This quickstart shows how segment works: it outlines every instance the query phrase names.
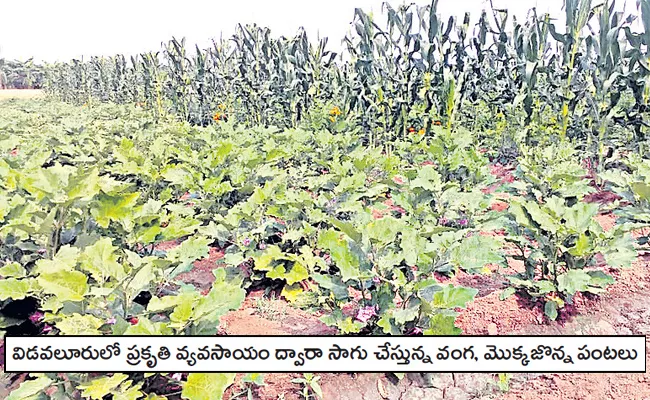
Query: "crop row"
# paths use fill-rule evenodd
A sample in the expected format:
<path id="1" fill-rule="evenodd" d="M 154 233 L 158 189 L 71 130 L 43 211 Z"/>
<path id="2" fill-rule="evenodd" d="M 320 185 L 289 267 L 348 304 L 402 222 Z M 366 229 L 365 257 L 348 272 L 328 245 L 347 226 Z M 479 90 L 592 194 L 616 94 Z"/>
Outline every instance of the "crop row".
<path id="1" fill-rule="evenodd" d="M 356 9 L 351 32 L 343 39 L 345 50 L 339 55 L 328 50 L 326 38 L 313 43 L 302 30 L 294 38 L 273 38 L 269 29 L 254 25 L 238 26 L 232 38 L 216 41 L 210 49 L 189 49 L 184 40 L 172 39 L 159 50 L 128 58 L 122 55 L 50 65 L 44 81 L 49 91 L 64 100 L 81 104 L 97 101 L 141 104 L 161 115 L 169 113 L 200 126 L 225 117 L 249 125 L 296 127 L 305 122 L 339 129 L 341 120 L 352 120 L 368 145 L 389 144 L 416 131 L 431 134 L 433 125 L 464 126 L 475 131 L 496 130 L 508 139 L 521 136 L 529 144 L 541 142 L 548 136 L 577 138 L 595 162 L 607 152 L 607 147 L 622 143 L 634 148 L 645 145 L 650 81 L 650 0 L 639 0 L 637 14 L 626 15 L 615 11 L 615 0 L 596 5 L 590 0 L 564 0 L 565 26 L 558 26 L 549 15 L 539 15 L 533 8 L 522 22 L 509 16 L 507 9 L 484 10 L 475 26 L 469 26 L 470 17 L 445 19 L 437 13 L 438 0 L 427 6 L 405 5 L 395 9 L 385 3 L 380 17 Z M 338 105 L 338 112 L 321 118 L 314 117 L 314 111 L 330 109 L 332 104 Z M 642 32 L 631 29 L 639 19 Z"/>

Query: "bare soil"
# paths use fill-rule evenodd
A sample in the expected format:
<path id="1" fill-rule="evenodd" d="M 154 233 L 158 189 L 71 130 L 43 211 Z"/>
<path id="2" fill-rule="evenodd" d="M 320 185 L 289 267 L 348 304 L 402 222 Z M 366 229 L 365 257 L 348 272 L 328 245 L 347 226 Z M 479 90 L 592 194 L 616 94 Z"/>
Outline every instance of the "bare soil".
<path id="1" fill-rule="evenodd" d="M 37 89 L 0 89 L 0 100 L 17 99 L 28 99 L 40 97 L 44 97 L 45 93 L 41 90 Z"/>

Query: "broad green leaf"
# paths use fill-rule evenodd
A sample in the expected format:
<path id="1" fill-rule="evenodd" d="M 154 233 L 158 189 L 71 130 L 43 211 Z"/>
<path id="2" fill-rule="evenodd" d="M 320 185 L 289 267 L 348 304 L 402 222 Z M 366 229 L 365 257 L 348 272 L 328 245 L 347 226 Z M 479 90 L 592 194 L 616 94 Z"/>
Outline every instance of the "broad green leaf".
<path id="1" fill-rule="evenodd" d="M 641 199 L 641 200 L 650 202 L 650 185 L 646 183 L 640 182 L 635 182 L 631 184 L 630 185 L 630 186 L 635 194 Z"/>
<path id="2" fill-rule="evenodd" d="M 414 288 L 420 298 L 425 300 L 428 302 L 433 302 L 433 295 L 437 292 L 442 290 L 442 287 L 438 283 L 438 281 L 434 279 L 430 279 L 417 282 Z"/>
<path id="3" fill-rule="evenodd" d="M 199 228 L 198 232 L 202 235 L 224 242 L 228 240 L 230 236 L 230 232 L 224 225 L 220 224 L 216 225 L 212 220 L 207 226 Z"/>
<path id="4" fill-rule="evenodd" d="M 182 215 L 175 210 L 174 210 L 168 222 L 168 226 L 163 230 L 160 240 L 175 240 L 189 235 L 193 235 L 201 226 L 201 222 L 193 218 Z M 189 210 L 188 208 L 180 206 L 185 210 Z M 168 206 L 168 208 L 172 208 L 172 206 Z M 191 210 L 190 213 L 194 213 Z"/>
<path id="5" fill-rule="evenodd" d="M 607 248 L 602 251 L 606 264 L 614 268 L 629 268 L 636 259 L 637 257 L 637 252 L 634 246 L 634 242 L 629 235 L 625 235 L 608 244 Z"/>
<path id="6" fill-rule="evenodd" d="M 309 272 L 302 264 L 295 262 L 288 273 L 283 266 L 278 267 L 272 272 L 279 271 L 281 272 L 277 274 L 267 273 L 267 277 L 274 279 L 285 279 L 288 285 L 292 285 L 299 282 L 303 281 L 309 278 Z"/>
<path id="7" fill-rule="evenodd" d="M 169 166 L 166 170 L 161 173 L 164 179 L 173 184 L 182 186 L 183 187 L 192 187 L 194 184 L 194 179 L 191 173 L 184 168 L 179 166 Z"/>
<path id="8" fill-rule="evenodd" d="M 578 238 L 574 246 L 568 250 L 570 254 L 576 257 L 583 257 L 589 255 L 591 252 L 591 246 L 593 241 L 591 237 L 581 233 Z"/>
<path id="9" fill-rule="evenodd" d="M 435 293 L 434 292 L 432 305 L 438 308 L 447 308 L 451 309 L 456 308 L 465 308 L 467 303 L 473 300 L 478 292 L 479 291 L 473 288 L 457 287 L 450 285 L 444 287 L 439 291 Z"/>
<path id="10" fill-rule="evenodd" d="M 426 240 L 420 236 L 418 231 L 410 227 L 406 227 L 402 232 L 400 245 L 403 252 L 404 259 L 408 265 L 418 265 L 419 254 L 424 251 L 426 244 Z"/>
<path id="11" fill-rule="evenodd" d="M 509 288 L 504 289 L 502 293 L 500 295 L 500 300 L 505 300 L 511 296 L 516 293 L 516 288 L 512 287 L 507 287 Z"/>
<path id="12" fill-rule="evenodd" d="M 524 209 L 523 205 L 518 202 L 513 200 L 509 209 L 509 210 L 515 218 L 516 222 L 520 225 L 524 227 L 530 227 L 530 222 L 529 218 Z"/>
<path id="13" fill-rule="evenodd" d="M 75 168 L 67 165 L 63 166 L 58 163 L 51 167 L 28 172 L 21 180 L 24 189 L 34 196 L 39 202 L 46 198 L 55 203 L 64 203 L 69 200 L 64 190 L 68 185 L 70 175 L 74 172 Z"/>
<path id="14" fill-rule="evenodd" d="M 304 292 L 303 291 L 302 287 L 300 285 L 294 284 L 296 285 L 285 285 L 282 290 L 281 295 L 283 297 L 288 301 L 292 303 L 296 302 Z"/>
<path id="15" fill-rule="evenodd" d="M 212 194 L 216 196 L 222 196 L 234 190 L 234 189 L 230 182 L 222 182 L 221 179 L 213 178 L 209 178 L 204 182 L 203 189 L 208 193 Z"/>
<path id="16" fill-rule="evenodd" d="M 562 218 L 564 215 L 567 209 L 565 205 L 565 199 L 558 197 L 554 196 L 546 200 L 545 207 L 547 210 L 551 211 L 555 218 Z"/>
<path id="17" fill-rule="evenodd" d="M 335 227 L 346 234 L 353 240 L 357 242 L 361 242 L 362 237 L 361 233 L 357 231 L 354 227 L 354 225 L 348 222 L 341 221 L 335 218 L 329 218 L 328 221 L 330 223 Z"/>
<path id="18" fill-rule="evenodd" d="M 353 279 L 358 279 L 360 272 L 360 261 L 358 256 L 353 252 L 347 239 L 344 235 L 333 230 L 321 232 L 318 241 L 318 246 L 327 249 L 330 253 L 332 259 L 340 270 L 343 282 Z"/>
<path id="19" fill-rule="evenodd" d="M 254 203 L 252 204 L 260 205 L 264 203 L 266 201 L 267 197 L 263 189 L 261 188 L 256 188 L 252 195 L 251 194 L 250 200 Z"/>
<path id="20" fill-rule="evenodd" d="M 442 179 L 440 174 L 436 171 L 435 167 L 431 165 L 428 165 L 421 168 L 420 169 L 417 176 L 410 184 L 412 188 L 422 188 L 429 191 L 434 192 L 441 191 L 442 187 Z"/>
<path id="21" fill-rule="evenodd" d="M 0 329 L 6 329 L 6 328 L 19 325 L 25 322 L 24 319 L 11 318 L 3 316 L 0 316 Z M 7 332 L 1 332 L 0 336 L 4 336 Z"/>
<path id="22" fill-rule="evenodd" d="M 334 192 L 338 194 L 345 192 L 352 192 L 356 191 L 360 188 L 363 188 L 365 184 L 366 176 L 364 173 L 356 173 L 351 176 L 346 176 L 342 178 L 338 185 L 334 188 Z"/>
<path id="23" fill-rule="evenodd" d="M 134 214 L 134 207 L 139 197 L 139 192 L 116 196 L 100 195 L 96 204 L 91 210 L 91 214 L 102 228 L 107 228 L 111 221 L 118 222 L 128 226 L 130 223 L 131 218 Z"/>
<path id="24" fill-rule="evenodd" d="M 154 296 L 151 298 L 147 306 L 147 310 L 150 312 L 158 312 L 167 310 L 171 309 L 175 307 L 183 301 L 183 297 L 180 295 L 171 295 L 167 296 L 159 297 Z"/>
<path id="25" fill-rule="evenodd" d="M 454 248 L 452 252 L 452 258 L 453 262 L 456 266 L 469 271 L 481 270 L 485 265 L 495 263 L 503 263 L 504 259 L 501 253 L 501 243 L 496 239 L 492 237 L 487 237 L 476 234 L 463 240 L 460 245 Z"/>
<path id="26" fill-rule="evenodd" d="M 99 282 L 103 283 L 112 278 L 118 281 L 122 280 L 127 275 L 123 266 L 117 262 L 117 256 L 115 252 L 118 248 L 113 246 L 110 238 L 103 238 L 92 245 L 85 248 L 82 256 L 81 267 L 84 270 L 92 274 L 93 278 Z"/>
<path id="27" fill-rule="evenodd" d="M 194 304 L 197 298 L 194 293 L 190 292 L 191 293 L 183 293 L 178 296 L 174 296 L 179 300 L 174 310 L 170 315 L 170 320 L 173 324 L 169 325 L 173 328 L 179 329 L 185 326 L 192 316 Z"/>
<path id="28" fill-rule="evenodd" d="M 102 400 L 107 395 L 112 393 L 115 388 L 116 388 L 129 377 L 125 374 L 117 373 L 112 376 L 99 378 L 93 380 L 88 383 L 79 385 L 78 388 L 82 391 L 81 395 L 92 400 Z"/>
<path id="29" fill-rule="evenodd" d="M 49 296 L 46 300 L 42 302 L 41 307 L 42 310 L 46 311 L 50 311 L 51 313 L 55 313 L 59 311 L 63 306 L 63 303 L 55 297 L 53 296 Z"/>
<path id="30" fill-rule="evenodd" d="M 98 168 L 95 167 L 88 171 L 72 177 L 69 181 L 67 188 L 67 192 L 68 202 L 79 199 L 84 200 L 90 200 L 101 191 L 99 181 Z"/>
<path id="31" fill-rule="evenodd" d="M 428 336 L 431 335 L 435 336 L 440 335 L 462 335 L 462 330 L 455 326 L 455 317 L 450 315 L 436 314 L 430 320 L 429 324 L 429 328 L 424 330 L 423 334 Z"/>
<path id="32" fill-rule="evenodd" d="M 127 249 L 122 249 L 125 254 L 127 262 L 135 268 L 138 268 L 145 263 L 145 257 L 141 257 L 138 253 L 134 252 L 131 251 Z"/>
<path id="33" fill-rule="evenodd" d="M 99 186 L 101 191 L 105 194 L 109 196 L 117 196 L 121 194 L 133 186 L 134 183 L 117 181 L 109 175 L 102 175 L 99 179 Z"/>
<path id="34" fill-rule="evenodd" d="M 540 225 L 542 229 L 551 233 L 556 233 L 559 228 L 552 215 L 549 214 L 544 211 L 540 207 L 537 203 L 529 201 L 525 204 L 525 208 L 535 222 Z"/>
<path id="35" fill-rule="evenodd" d="M 401 308 L 393 310 L 392 316 L 397 324 L 402 325 L 406 323 L 414 320 L 418 315 L 419 311 L 419 307 L 410 307 L 412 308 L 401 309 Z"/>
<path id="36" fill-rule="evenodd" d="M 246 291 L 237 284 L 226 281 L 226 272 L 223 268 L 213 271 L 215 277 L 215 281 L 208 295 L 200 299 L 193 311 L 192 316 L 193 321 L 204 320 L 217 325 L 220 317 L 230 311 L 239 309 L 246 296 Z"/>
<path id="37" fill-rule="evenodd" d="M 58 297 L 61 302 L 70 301 L 82 301 L 85 295 L 88 291 L 87 276 L 81 272 L 77 271 L 59 271 L 54 273 L 41 273 L 37 279 L 38 284 L 42 287 L 44 292 Z"/>
<path id="38" fill-rule="evenodd" d="M 344 300 L 348 299 L 349 295 L 348 290 L 348 286 L 343 283 L 340 277 L 337 277 L 329 275 L 325 275 L 318 273 L 316 273 L 310 276 L 320 287 L 328 290 L 332 292 L 337 300 Z"/>
<path id="39" fill-rule="evenodd" d="M 310 386 L 316 395 L 318 399 L 323 399 L 323 393 L 321 388 L 320 385 L 317 380 L 313 380 L 310 382 Z"/>
<path id="40" fill-rule="evenodd" d="M 113 394 L 113 400 L 137 400 L 141 399 L 144 394 L 141 391 L 143 384 L 143 382 L 133 386 L 131 381 L 127 381 L 122 383 L 119 387 Z"/>
<path id="41" fill-rule="evenodd" d="M 273 245 L 267 247 L 264 251 L 261 256 L 253 257 L 255 264 L 254 269 L 260 271 L 273 271 L 272 263 L 277 260 L 282 260 L 287 259 L 282 251 L 278 246 Z"/>
<path id="42" fill-rule="evenodd" d="M 578 292 L 582 292 L 586 291 L 591 280 L 591 276 L 586 272 L 582 270 L 570 270 L 565 273 L 558 276 L 557 280 L 558 282 L 558 290 L 572 295 Z"/>
<path id="43" fill-rule="evenodd" d="M 107 297 L 112 295 L 115 291 L 115 289 L 110 287 L 103 287 L 91 286 L 90 290 L 88 294 L 89 296 L 96 297 Z"/>
<path id="44" fill-rule="evenodd" d="M 10 393 L 8 397 L 4 400 L 23 400 L 42 392 L 54 382 L 53 380 L 46 377 L 40 377 L 33 380 L 29 380 L 22 382 L 18 388 Z"/>
<path id="45" fill-rule="evenodd" d="M 517 287 L 531 288 L 531 290 L 534 286 L 534 284 L 531 280 L 521 279 L 515 276 L 507 276 L 507 278 L 511 283 L 513 285 Z"/>
<path id="46" fill-rule="evenodd" d="M 615 283 L 615 279 L 611 276 L 601 271 L 589 271 L 588 273 L 591 278 L 590 285 L 599 287 L 603 288 L 607 286 Z"/>
<path id="47" fill-rule="evenodd" d="M 565 183 L 561 184 L 563 185 L 558 185 L 558 191 L 564 198 L 575 197 L 582 199 L 586 195 L 595 191 L 595 189 L 589 185 L 587 181 L 577 181 L 579 182 Z"/>
<path id="48" fill-rule="evenodd" d="M 356 333 L 360 332 L 365 325 L 359 321 L 353 321 L 351 317 L 347 317 L 342 320 L 338 321 L 337 327 L 343 334 Z"/>
<path id="49" fill-rule="evenodd" d="M 200 259 L 207 258 L 209 254 L 209 245 L 212 241 L 210 239 L 203 237 L 191 237 L 182 243 L 177 247 L 169 251 L 167 254 L 168 259 L 179 263 L 179 267 L 175 270 L 175 275 L 179 274 L 187 270 L 191 267 L 193 262 Z"/>
<path id="50" fill-rule="evenodd" d="M 403 223 L 399 220 L 393 217 L 388 217 L 388 216 L 373 221 L 366 226 L 365 231 L 369 237 L 383 244 L 391 243 L 394 241 L 397 234 L 400 230 Z"/>
<path id="51" fill-rule="evenodd" d="M 383 333 L 388 335 L 391 334 L 401 334 L 397 328 L 391 323 L 391 319 L 390 315 L 387 313 L 382 315 L 380 319 L 376 322 L 378 327 L 382 328 Z"/>
<path id="52" fill-rule="evenodd" d="M 224 374 L 220 373 L 189 373 L 187 380 L 183 385 L 182 398 L 188 400 L 222 400 L 222 397 L 227 388 L 233 384 L 236 376 L 234 373 L 228 373 Z"/>
<path id="53" fill-rule="evenodd" d="M 129 325 L 123 335 L 127 336 L 136 335 L 147 335 L 151 336 L 160 335 L 168 335 L 172 334 L 171 330 L 167 326 L 167 324 L 159 322 L 155 323 L 146 318 L 140 318 L 136 325 Z"/>
<path id="54" fill-rule="evenodd" d="M 68 245 L 64 245 L 59 250 L 52 260 L 44 259 L 38 260 L 36 263 L 36 267 L 33 274 L 50 273 L 61 271 L 71 271 L 76 267 L 80 252 L 78 248 Z"/>
<path id="55" fill-rule="evenodd" d="M 9 213 L 10 212 L 12 207 L 8 200 L 9 199 L 4 196 L 0 196 L 0 223 L 5 222 L 5 218 Z"/>
<path id="56" fill-rule="evenodd" d="M 56 327 L 60 330 L 63 335 L 102 335 L 98 330 L 104 323 L 104 321 L 89 314 L 81 315 L 76 313 L 69 316 L 64 316 L 61 321 L 56 322 Z"/>
<path id="57" fill-rule="evenodd" d="M 141 291 L 149 287 L 152 283 L 156 276 L 153 272 L 153 266 L 148 263 L 138 270 L 130 281 L 125 289 L 129 295 L 130 300 L 133 300 L 139 293 Z"/>
<path id="58" fill-rule="evenodd" d="M 554 292 L 556 290 L 555 286 L 552 281 L 545 280 L 535 281 L 534 285 L 539 293 L 542 294 Z"/>
<path id="59" fill-rule="evenodd" d="M 135 239 L 136 241 L 147 245 L 157 241 L 158 237 L 162 231 L 162 228 L 158 225 L 151 225 L 153 226 L 139 228 L 136 232 Z"/>
<path id="60" fill-rule="evenodd" d="M 593 217 L 596 216 L 599 210 L 599 206 L 594 203 L 588 203 L 580 202 L 565 211 L 564 218 L 566 221 L 565 225 L 575 232 L 583 232 L 589 225 Z"/>
<path id="61" fill-rule="evenodd" d="M 242 382 L 246 382 L 253 383 L 257 386 L 266 386 L 266 384 L 264 380 L 264 374 L 258 373 L 250 373 L 248 374 L 242 378 Z"/>
<path id="62" fill-rule="evenodd" d="M 0 277 L 8 278 L 9 277 L 20 278 L 25 277 L 27 272 L 24 267 L 20 264 L 16 262 L 10 262 L 0 268 Z"/>
<path id="63" fill-rule="evenodd" d="M 552 321 L 556 320 L 557 316 L 558 316 L 557 303 L 554 301 L 546 301 L 545 305 L 544 310 L 545 315 Z"/>
<path id="64" fill-rule="evenodd" d="M 152 216 L 158 216 L 161 211 L 164 202 L 157 200 L 153 199 L 149 199 L 146 203 L 139 207 L 137 213 L 139 217 Z"/>
<path id="65" fill-rule="evenodd" d="M 600 173 L 599 176 L 602 180 L 611 182 L 617 186 L 622 187 L 626 185 L 627 181 L 626 176 L 622 174 L 620 170 L 607 170 Z"/>

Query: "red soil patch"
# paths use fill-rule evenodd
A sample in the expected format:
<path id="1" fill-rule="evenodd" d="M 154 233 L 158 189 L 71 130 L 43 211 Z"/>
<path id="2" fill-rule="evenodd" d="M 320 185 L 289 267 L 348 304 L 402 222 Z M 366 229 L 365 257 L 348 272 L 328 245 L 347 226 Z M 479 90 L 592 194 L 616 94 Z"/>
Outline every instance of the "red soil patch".
<path id="1" fill-rule="evenodd" d="M 485 194 L 493 193 L 503 185 L 505 184 L 514 182 L 515 178 L 513 172 L 515 168 L 512 166 L 504 166 L 500 164 L 490 165 L 490 173 L 498 179 L 498 183 L 494 184 L 489 187 L 482 190 Z"/>
<path id="2" fill-rule="evenodd" d="M 537 328 L 528 327 L 515 333 L 538 334 L 610 334 L 629 335 L 633 334 L 650 335 L 650 269 L 647 262 L 638 260 L 632 268 L 621 272 L 617 283 L 609 288 L 607 293 L 598 298 L 581 298 L 573 307 L 578 316 L 561 322 Z M 577 400 L 582 399 L 631 399 L 646 400 L 650 399 L 650 370 L 644 374 L 549 374 L 524 383 L 500 398 L 504 400 L 563 399 Z M 650 358 L 650 343 L 646 345 L 648 358 Z"/>
<path id="3" fill-rule="evenodd" d="M 155 245 L 155 250 L 162 251 L 167 251 L 172 249 L 176 247 L 180 244 L 180 240 L 174 240 L 172 241 L 161 242 L 161 243 Z"/>
<path id="4" fill-rule="evenodd" d="M 499 200 L 494 200 L 491 205 L 491 209 L 494 211 L 500 212 L 504 211 L 509 208 L 509 204 L 507 202 Z"/>
<path id="5" fill-rule="evenodd" d="M 319 320 L 319 315 L 311 314 L 291 306 L 283 300 L 263 299 L 263 291 L 251 292 L 243 303 L 239 310 L 231 312 L 222 317 L 220 326 L 226 334 L 231 335 L 337 335 L 337 330 L 326 325 Z"/>
<path id="6" fill-rule="evenodd" d="M 620 196 L 612 192 L 606 191 L 599 191 L 601 192 L 590 193 L 584 197 L 583 201 L 587 203 L 592 203 L 609 204 L 622 199 Z"/>
<path id="7" fill-rule="evenodd" d="M 519 299 L 516 294 L 503 301 L 499 299 L 500 291 L 495 291 L 479 298 L 473 302 L 469 303 L 466 309 L 461 311 L 456 321 L 456 325 L 463 330 L 463 335 L 483 335 L 488 334 L 488 326 L 493 325 L 493 330 L 499 334 L 507 334 L 511 332 L 517 331 L 529 325 L 540 324 L 544 322 L 543 311 L 540 306 L 530 303 L 523 299 Z"/>
<path id="8" fill-rule="evenodd" d="M 280 335 L 284 336 L 303 335 L 336 335 L 338 330 L 327 326 L 318 319 L 318 315 L 314 315 L 293 307 L 283 300 L 264 299 L 263 291 L 257 291 L 249 294 L 242 304 L 239 310 L 230 312 L 222 317 L 220 323 L 220 333 L 227 335 Z M 260 400 L 276 400 L 280 398 L 287 400 L 298 400 L 303 399 L 299 393 L 302 386 L 292 383 L 292 379 L 300 377 L 300 374 L 264 374 L 265 386 L 254 388 L 254 398 Z M 241 378 L 245 375 L 241 374 L 236 377 L 236 383 L 228 389 L 224 398 L 228 399 L 231 395 L 241 391 L 240 386 Z"/>
<path id="9" fill-rule="evenodd" d="M 606 293 L 600 296 L 578 295 L 556 322 L 549 322 L 544 315 L 540 304 L 533 304 L 514 295 L 504 301 L 500 301 L 498 290 L 478 298 L 462 310 L 456 324 L 463 329 L 465 335 L 496 334 L 500 335 L 519 334 L 550 334 L 554 335 L 573 334 L 650 334 L 650 270 L 648 262 L 640 258 L 630 269 L 605 271 L 616 277 L 617 283 L 607 288 Z M 513 375 L 513 390 L 499 398 L 506 400 L 561 399 L 633 399 L 650 400 L 650 372 L 643 374 L 546 374 L 530 380 L 522 374 Z M 456 283 L 481 289 L 485 284 L 484 278 L 471 279 L 459 273 L 454 279 Z M 615 226 L 616 218 L 611 214 L 597 216 L 598 222 L 607 230 Z M 522 262 L 512 261 L 508 264 L 516 266 Z"/>
<path id="10" fill-rule="evenodd" d="M 205 294 L 209 291 L 215 279 L 214 275 L 212 271 L 217 268 L 224 265 L 218 261 L 224 257 L 224 250 L 212 247 L 209 250 L 209 257 L 194 262 L 194 268 L 187 272 L 178 275 L 175 279 L 187 283 L 195 284 L 194 285 Z"/>

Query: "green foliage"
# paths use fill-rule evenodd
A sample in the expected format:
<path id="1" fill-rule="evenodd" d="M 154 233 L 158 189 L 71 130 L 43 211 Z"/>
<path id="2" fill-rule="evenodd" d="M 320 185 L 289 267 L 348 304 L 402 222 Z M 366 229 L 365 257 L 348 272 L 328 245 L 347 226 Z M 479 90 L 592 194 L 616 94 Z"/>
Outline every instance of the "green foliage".
<path id="1" fill-rule="evenodd" d="M 184 385 L 182 394 L 183 398 L 190 400 L 221 400 L 226 389 L 233 384 L 236 374 L 223 374 L 191 373 L 188 377 L 187 381 Z"/>
<path id="2" fill-rule="evenodd" d="M 310 373 L 305 373 L 302 378 L 297 378 L 292 380 L 293 383 L 303 384 L 303 388 L 302 395 L 305 400 L 308 400 L 312 398 L 323 399 L 323 393 L 319 383 L 320 377 Z"/>
<path id="3" fill-rule="evenodd" d="M 489 203 L 478 187 L 466 192 L 461 183 L 471 181 L 481 184 L 486 163 L 477 153 L 467 160 L 457 155 L 473 146 L 470 135 L 402 143 L 392 153 L 368 152 L 354 140 L 356 132 L 329 133 L 255 128 L 254 132 L 234 127 L 192 127 L 176 122 L 151 124 L 151 114 L 110 105 L 82 109 L 46 100 L 19 106 L 1 105 L 0 126 L 13 123 L 18 128 L 0 134 L 0 150 L 21 149 L 17 156 L 9 154 L 0 160 L 0 193 L 3 223 L 0 227 L 1 251 L 7 261 L 0 269 L 0 299 L 3 305 L 29 297 L 36 299 L 44 315 L 37 325 L 51 327 L 54 335 L 215 335 L 222 315 L 241 306 L 247 287 L 259 280 L 271 280 L 282 287 L 282 297 L 297 304 L 311 301 L 326 312 L 324 319 L 342 332 L 407 333 L 420 328 L 426 334 L 458 334 L 455 309 L 464 307 L 477 294 L 475 289 L 439 285 L 432 277 L 433 271 L 482 271 L 487 263 L 499 262 L 498 242 L 474 235 Z M 204 296 L 194 287 L 177 280 L 199 260 L 208 259 L 214 246 L 221 246 L 226 253 L 209 291 Z M 109 390 L 125 398 L 140 392 L 142 383 L 117 376 L 90 381 L 80 378 L 68 383 L 91 398 Z M 343 306 L 353 300 L 351 289 L 367 294 L 354 318 L 342 315 Z M 201 386 L 214 384 L 196 375 L 182 387 L 191 396 L 199 395 Z M 31 118 L 30 107 L 37 107 L 51 128 L 42 130 L 43 120 Z M 439 223 L 442 216 L 468 221 L 447 227 Z M 417 165 L 433 156 L 443 169 Z M 166 240 L 178 243 L 168 251 L 158 250 Z M 313 293 L 304 292 L 303 282 L 316 282 Z M 146 305 L 136 299 L 144 292 L 152 296 Z M 476 252 L 475 258 L 463 258 L 462 251 Z M 317 391 L 316 380 L 307 385 Z M 44 152 L 46 142 L 54 150 Z"/>
<path id="4" fill-rule="evenodd" d="M 7 60 L 0 57 L 0 89 L 38 89 L 42 88 L 45 75 L 45 67 L 36 63 L 31 58 L 25 61 L 13 60 Z"/>
<path id="5" fill-rule="evenodd" d="M 638 254 L 629 231 L 650 225 L 650 167 L 645 154 L 649 75 L 648 58 L 650 2 L 639 1 L 644 33 L 631 32 L 632 19 L 614 11 L 613 2 L 593 7 L 590 1 L 566 1 L 566 33 L 558 33 L 548 17 L 531 13 L 508 30 L 508 11 L 493 10 L 493 23 L 484 11 L 474 33 L 469 35 L 469 18 L 441 20 L 435 0 L 428 6 L 404 5 L 395 9 L 385 4 L 385 28 L 371 15 L 356 9 L 352 33 L 345 38 L 347 62 L 326 50 L 327 39 L 313 45 L 302 30 L 293 38 L 272 38 L 267 28 L 239 25 L 235 37 L 190 55 L 184 40 L 172 40 L 158 53 L 146 53 L 128 60 L 122 55 L 47 66 L 47 92 L 72 105 L 49 100 L 0 104 L 0 306 L 31 297 L 44 315 L 35 325 L 61 335 L 215 335 L 222 315 L 240 307 L 250 286 L 264 284 L 280 290 L 281 296 L 295 305 L 312 305 L 324 313 L 322 320 L 342 333 L 452 335 L 463 333 L 455 324 L 457 309 L 466 307 L 478 293 L 477 289 L 441 284 L 434 274 L 487 273 L 506 263 L 506 246 L 517 248 L 525 271 L 509 277 L 511 284 L 501 298 L 524 292 L 543 303 L 546 315 L 553 320 L 577 292 L 600 293 L 615 280 L 602 269 L 602 262 L 613 268 L 627 268 Z M 158 398 L 144 390 L 154 377 L 134 378 L 121 374 L 99 377 L 35 374 L 9 396 L 29 398 L 56 390 L 58 398 L 102 398 L 111 393 L 115 399 Z M 219 399 L 234 380 L 234 374 L 190 374 L 180 387 L 183 399 Z M 225 253 L 214 269 L 214 281 L 205 295 L 181 279 L 199 261 L 212 264 L 214 247 Z M 305 398 L 323 397 L 317 376 L 308 373 L 299 379 Z M 491 160 L 516 164 L 513 180 L 490 176 Z M 509 194 L 505 213 L 490 208 L 494 187 Z M 622 197 L 606 207 L 589 200 L 606 189 Z M 619 218 L 613 229 L 605 230 L 596 222 L 600 214 L 612 210 Z M 253 373 L 243 380 L 246 397 L 264 380 Z M 2 318 L 4 329 L 24 322 Z M 600 32 L 587 32 L 597 17 Z M 485 235 L 494 229 L 505 229 L 505 235 Z M 146 304 L 137 299 L 143 293 L 152 297 Z M 500 387 L 507 388 L 507 377 L 501 376 Z"/>
<path id="6" fill-rule="evenodd" d="M 350 33 L 343 40 L 345 48 L 339 55 L 328 49 L 328 38 L 311 41 L 302 29 L 291 38 L 275 38 L 267 27 L 237 24 L 233 37 L 215 41 L 211 47 L 190 49 L 184 39 L 172 38 L 158 50 L 127 58 L 120 55 L 43 66 L 46 90 L 64 101 L 91 105 L 98 102 L 135 103 L 153 111 L 156 119 L 165 119 L 171 115 L 196 125 L 235 123 L 293 128 L 301 126 L 338 132 L 359 128 L 368 146 L 382 145 L 390 150 L 396 142 L 413 135 L 434 136 L 438 128 L 454 129 L 462 126 L 491 133 L 502 155 L 512 139 L 530 144 L 568 138 L 578 139 L 598 166 L 603 165 L 607 146 L 631 141 L 630 148 L 647 144 L 646 125 L 650 84 L 648 0 L 638 0 L 636 14 L 628 15 L 615 11 L 615 0 L 597 4 L 589 0 L 565 0 L 565 26 L 559 27 L 548 14 L 540 15 L 532 8 L 524 19 L 514 19 L 506 9 L 482 9 L 477 25 L 470 27 L 470 15 L 445 17 L 438 14 L 438 0 L 426 5 L 406 4 L 394 8 L 389 3 L 382 4 L 382 13 L 374 16 L 356 8 Z M 643 21 L 641 32 L 632 31 L 635 18 Z"/>
<path id="7" fill-rule="evenodd" d="M 501 220 L 508 233 L 507 239 L 520 253 L 512 258 L 524 262 L 525 272 L 508 277 L 514 288 L 523 290 L 531 296 L 546 300 L 544 308 L 545 314 L 552 320 L 557 318 L 559 310 L 579 292 L 602 293 L 606 286 L 613 283 L 614 279 L 599 269 L 598 257 L 602 255 L 606 264 L 614 268 L 628 268 L 638 255 L 624 225 L 618 225 L 608 231 L 604 230 L 596 219 L 600 211 L 599 204 L 585 202 L 585 196 L 595 191 L 591 185 L 587 173 L 575 160 L 575 153 L 569 146 L 561 150 L 558 144 L 536 153 L 524 153 L 518 172 L 522 179 L 508 188 L 517 196 L 512 199 L 506 216 Z M 516 291 L 511 289 L 501 295 L 504 299 Z"/>

